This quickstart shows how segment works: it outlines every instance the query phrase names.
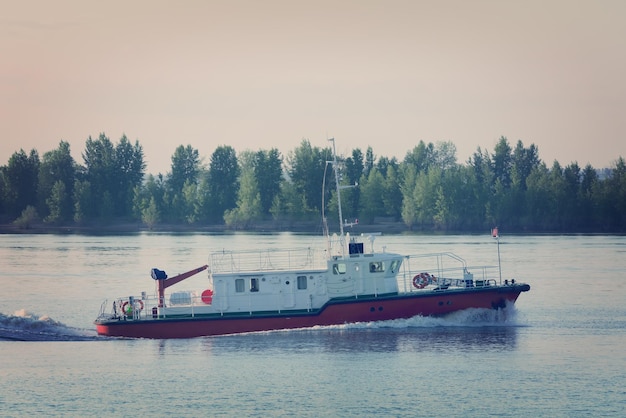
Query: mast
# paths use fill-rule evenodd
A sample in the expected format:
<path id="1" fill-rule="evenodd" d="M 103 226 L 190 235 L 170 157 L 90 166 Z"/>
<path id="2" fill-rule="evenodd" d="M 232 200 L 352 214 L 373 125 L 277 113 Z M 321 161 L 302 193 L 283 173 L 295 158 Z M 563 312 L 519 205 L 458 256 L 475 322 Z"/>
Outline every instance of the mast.
<path id="1" fill-rule="evenodd" d="M 340 191 L 341 187 L 340 187 L 338 171 L 335 143 L 334 137 L 328 140 L 331 141 L 333 146 L 333 159 L 332 164 L 335 177 L 337 198 L 338 208 L 339 221 L 340 231 L 340 235 L 343 241 L 344 231 L 344 226 L 342 212 L 341 198 Z"/>
<path id="2" fill-rule="evenodd" d="M 322 209 L 324 233 L 327 239 L 327 244 L 330 256 L 331 245 L 329 233 L 327 224 L 327 220 L 325 216 L 325 206 L 324 197 L 325 191 L 326 169 L 330 163 L 334 172 L 336 189 L 338 210 L 340 233 L 339 238 L 342 256 L 345 256 L 345 254 L 347 247 L 345 240 L 344 227 L 355 225 L 359 221 L 349 223 L 343 219 L 341 199 L 341 189 L 356 187 L 359 184 L 351 185 L 340 185 L 339 172 L 339 168 L 337 158 L 335 142 L 334 138 L 327 139 L 332 142 L 332 161 L 326 161 L 326 165 L 324 174 L 322 192 Z"/>

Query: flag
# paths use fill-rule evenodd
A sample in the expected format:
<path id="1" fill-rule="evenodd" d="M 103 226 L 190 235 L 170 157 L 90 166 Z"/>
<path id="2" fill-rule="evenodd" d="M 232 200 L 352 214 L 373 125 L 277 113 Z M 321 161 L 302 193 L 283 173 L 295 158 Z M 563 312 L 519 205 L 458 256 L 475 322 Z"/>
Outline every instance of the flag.
<path id="1" fill-rule="evenodd" d="M 492 229 L 492 237 L 497 238 L 499 237 L 498 232 L 498 228 L 496 227 Z"/>

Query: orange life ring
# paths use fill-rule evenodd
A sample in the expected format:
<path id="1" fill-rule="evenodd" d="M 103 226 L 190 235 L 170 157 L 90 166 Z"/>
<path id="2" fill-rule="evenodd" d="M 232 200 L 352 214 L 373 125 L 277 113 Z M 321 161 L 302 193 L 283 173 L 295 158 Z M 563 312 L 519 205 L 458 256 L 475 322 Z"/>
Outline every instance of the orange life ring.
<path id="1" fill-rule="evenodd" d="M 430 282 L 431 278 L 431 277 L 428 273 L 424 272 L 424 273 L 417 274 L 413 279 L 413 284 L 417 289 L 421 289 L 425 287 Z"/>
<path id="2" fill-rule="evenodd" d="M 133 306 L 129 305 L 129 301 L 127 301 L 123 303 L 122 308 L 122 312 L 128 316 L 132 314 L 133 310 Z M 136 305 L 138 302 L 138 311 L 142 311 L 144 308 L 144 304 L 142 300 L 138 299 L 134 300 L 134 301 Z"/>

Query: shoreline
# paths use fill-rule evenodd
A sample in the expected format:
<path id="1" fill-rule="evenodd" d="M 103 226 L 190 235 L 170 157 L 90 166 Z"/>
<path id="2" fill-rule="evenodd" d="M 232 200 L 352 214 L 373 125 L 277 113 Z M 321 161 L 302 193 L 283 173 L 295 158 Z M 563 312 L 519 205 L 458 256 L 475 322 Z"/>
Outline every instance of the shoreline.
<path id="1" fill-rule="evenodd" d="M 51 225 L 40 222 L 35 223 L 27 228 L 21 228 L 13 224 L 0 224 L 0 235 L 54 234 L 61 235 L 126 235 L 146 233 L 189 234 L 211 234 L 218 235 L 240 233 L 263 234 L 276 234 L 286 232 L 298 234 L 323 235 L 323 229 L 320 222 L 296 222 L 282 223 L 270 221 L 256 223 L 253 227 L 241 228 L 232 228 L 225 225 L 197 225 L 161 224 L 149 229 L 145 224 L 137 222 L 121 222 L 104 225 L 100 224 L 78 225 Z M 491 230 L 449 230 L 408 228 L 403 222 L 389 221 L 384 220 L 368 224 L 361 223 L 352 227 L 348 227 L 344 230 L 352 235 L 377 233 L 395 235 L 401 234 L 452 235 L 481 235 L 490 234 Z M 624 232 L 614 231 L 550 231 L 512 230 L 507 231 L 507 235 L 522 235 L 526 234 L 537 235 L 624 235 Z M 339 231 L 331 228 L 330 234 L 339 233 Z"/>
<path id="2" fill-rule="evenodd" d="M 83 234 L 87 235 L 100 234 L 113 235 L 117 234 L 156 233 L 204 233 L 223 234 L 239 232 L 260 233 L 273 233 L 290 232 L 308 234 L 322 234 L 322 227 L 320 222 L 292 222 L 288 223 L 268 222 L 260 222 L 251 227 L 243 228 L 234 228 L 223 225 L 196 225 L 162 224 L 150 228 L 142 223 L 113 223 L 106 225 L 99 224 L 81 225 L 49 225 L 42 222 L 37 222 L 26 228 L 19 227 L 13 224 L 0 224 L 0 234 Z M 362 223 L 352 228 L 346 228 L 347 232 L 365 233 L 380 232 L 395 234 L 412 232 L 403 222 L 383 222 L 366 225 Z"/>

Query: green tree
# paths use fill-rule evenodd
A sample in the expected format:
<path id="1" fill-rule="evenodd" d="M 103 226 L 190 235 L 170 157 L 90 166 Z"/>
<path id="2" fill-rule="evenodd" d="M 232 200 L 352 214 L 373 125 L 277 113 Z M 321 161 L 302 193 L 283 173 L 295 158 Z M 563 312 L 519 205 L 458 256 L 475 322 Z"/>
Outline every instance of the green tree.
<path id="1" fill-rule="evenodd" d="M 55 222 L 62 222 L 71 220 L 73 216 L 74 185 L 76 174 L 76 164 L 70 152 L 70 144 L 62 140 L 57 149 L 44 153 L 40 166 L 38 174 L 38 192 L 39 208 L 38 212 L 46 219 L 55 219 Z M 63 199 L 58 202 L 59 194 L 53 197 L 56 214 L 50 218 L 49 215 L 51 209 L 47 199 L 50 199 L 54 189 L 59 181 L 62 183 L 64 188 Z"/>
<path id="2" fill-rule="evenodd" d="M 609 226 L 612 231 L 622 231 L 626 230 L 626 162 L 623 157 L 619 157 L 610 172 L 610 176 L 606 179 L 605 194 L 605 205 Z"/>
<path id="3" fill-rule="evenodd" d="M 363 204 L 359 213 L 359 222 L 372 223 L 376 216 L 385 216 L 384 197 L 384 179 L 381 173 L 374 167 L 369 173 L 368 177 L 363 176 L 363 181 L 361 184 L 361 193 Z"/>
<path id="4" fill-rule="evenodd" d="M 565 223 L 566 208 L 565 205 L 567 191 L 566 190 L 566 183 L 563 170 L 559 162 L 555 160 L 551 169 L 549 178 L 550 184 L 550 197 L 548 201 L 552 230 L 562 231 Z"/>
<path id="5" fill-rule="evenodd" d="M 511 181 L 509 190 L 505 191 L 505 199 L 504 206 L 507 213 L 508 227 L 512 229 L 518 229 L 525 228 L 533 222 L 527 215 L 526 205 L 527 179 L 532 171 L 540 162 L 538 155 L 538 150 L 534 144 L 527 148 L 524 147 L 522 141 L 518 141 L 511 155 L 510 181 Z"/>
<path id="6" fill-rule="evenodd" d="M 499 182 L 504 189 L 508 189 L 511 184 L 511 169 L 512 163 L 511 148 L 506 137 L 502 136 L 495 147 L 494 152 L 491 158 L 493 166 L 494 180 L 495 182 Z"/>
<path id="7" fill-rule="evenodd" d="M 85 165 L 84 171 L 81 175 L 91 188 L 89 195 L 90 201 L 81 208 L 85 220 L 98 218 L 109 221 L 116 217 L 132 217 L 134 192 L 136 186 L 140 185 L 143 180 L 145 165 L 142 148 L 137 140 L 133 146 L 124 134 L 116 146 L 115 146 L 105 134 L 101 133 L 97 140 L 88 137 L 85 146 L 85 150 L 82 155 Z"/>
<path id="8" fill-rule="evenodd" d="M 459 220 L 459 228 L 471 230 L 487 230 L 494 225 L 488 223 L 485 217 L 486 210 L 485 201 L 483 197 L 484 185 L 480 183 L 476 177 L 474 168 L 470 166 L 459 166 L 456 174 L 458 179 L 455 185 L 457 192 L 456 210 Z"/>
<path id="9" fill-rule="evenodd" d="M 3 198 L 8 215 L 12 217 L 16 217 L 29 205 L 35 207 L 37 206 L 37 191 L 38 175 L 40 163 L 38 152 L 34 149 L 27 155 L 22 148 L 20 151 L 13 154 L 10 158 L 7 166 L 3 168 L 4 192 Z"/>
<path id="10" fill-rule="evenodd" d="M 21 213 L 21 215 L 13 222 L 17 227 L 21 229 L 30 229 L 32 225 L 38 218 L 37 212 L 35 207 L 31 205 L 27 205 L 25 209 Z"/>
<path id="11" fill-rule="evenodd" d="M 154 197 L 151 197 L 149 202 L 147 206 L 143 209 L 141 218 L 142 220 L 151 231 L 155 225 L 160 221 L 160 214 Z"/>
<path id="12" fill-rule="evenodd" d="M 578 229 L 581 227 L 580 218 L 580 212 L 581 208 L 580 203 L 580 194 L 582 174 L 580 168 L 576 162 L 573 162 L 565 167 L 563 170 L 564 192 L 562 206 L 563 204 L 563 227 L 567 229 L 572 228 Z"/>
<path id="13" fill-rule="evenodd" d="M 0 219 L 2 219 L 3 215 L 6 215 L 7 211 L 7 204 L 6 200 L 8 193 L 6 189 L 7 187 L 7 182 L 5 177 L 5 173 L 6 167 L 1 165 L 0 170 Z"/>
<path id="14" fill-rule="evenodd" d="M 457 165 L 446 170 L 432 169 L 428 174 L 434 184 L 434 211 L 433 220 L 436 227 L 443 230 L 482 229 L 486 221 L 476 215 L 481 213 L 481 207 L 485 204 L 476 199 L 476 181 L 471 167 Z"/>
<path id="15" fill-rule="evenodd" d="M 419 144 L 406 154 L 403 162 L 406 167 L 413 166 L 417 173 L 422 173 L 427 171 L 435 162 L 435 149 L 433 143 L 426 144 L 420 140 Z"/>
<path id="16" fill-rule="evenodd" d="M 345 179 L 343 179 L 345 185 L 359 185 L 361 178 L 365 176 L 365 171 L 362 152 L 358 147 L 352 151 L 352 156 L 345 159 Z M 358 216 L 361 209 L 360 203 L 362 187 L 353 187 L 353 188 L 345 189 L 346 192 L 342 194 L 342 205 L 346 215 L 351 218 Z"/>
<path id="17" fill-rule="evenodd" d="M 197 184 L 200 171 L 200 162 L 199 151 L 188 145 L 185 147 L 181 144 L 175 151 L 173 156 L 171 158 L 171 172 L 167 180 L 168 186 L 171 190 L 178 191 L 182 191 L 185 182 L 189 182 L 193 184 Z"/>
<path id="18" fill-rule="evenodd" d="M 114 214 L 106 212 L 112 208 L 111 195 L 111 191 L 117 183 L 117 179 L 115 157 L 115 149 L 113 143 L 102 132 L 96 141 L 90 137 L 86 140 L 85 150 L 82 155 L 85 165 L 85 178 L 91 188 L 89 196 L 90 200 L 82 209 L 85 218 L 90 219 L 98 217 L 105 218 L 111 218 Z M 105 195 L 109 201 L 105 203 Z"/>
<path id="19" fill-rule="evenodd" d="M 437 148 L 430 142 L 427 146 L 422 140 L 418 145 L 406 155 L 402 165 L 404 183 L 400 188 L 402 196 L 402 209 L 401 213 L 404 223 L 411 228 L 416 225 L 423 229 L 433 228 L 436 222 L 438 227 L 445 225 L 448 219 L 447 213 L 449 209 L 448 204 L 444 200 L 445 196 L 442 181 L 443 170 L 456 167 L 455 147 L 448 143 L 440 143 Z M 439 218 L 435 218 L 438 213 Z"/>
<path id="20" fill-rule="evenodd" d="M 438 190 L 441 185 L 440 181 L 441 175 L 441 169 L 433 167 L 426 173 L 422 173 L 417 176 L 413 193 L 413 199 L 417 212 L 417 221 L 420 228 L 425 229 L 433 227 L 435 220 L 437 197 Z"/>
<path id="21" fill-rule="evenodd" d="M 491 157 L 492 180 L 491 191 L 488 204 L 488 216 L 493 224 L 510 226 L 515 224 L 518 214 L 511 213 L 511 208 L 515 206 L 515 194 L 511 192 L 512 178 L 512 174 L 511 170 L 512 164 L 512 150 L 506 137 L 501 137 L 497 144 Z"/>
<path id="22" fill-rule="evenodd" d="M 401 179 L 399 175 L 399 168 L 395 160 L 389 160 L 389 162 L 384 165 L 384 169 L 379 168 L 379 170 L 384 177 L 383 192 L 382 199 L 386 216 L 390 216 L 395 219 L 399 219 L 402 211 L 402 194 L 400 186 L 401 184 Z"/>
<path id="23" fill-rule="evenodd" d="M 101 214 L 100 219 L 106 222 L 111 222 L 114 217 L 115 209 L 115 201 L 112 194 L 109 190 L 106 190 L 103 195 L 101 201 Z"/>
<path id="24" fill-rule="evenodd" d="M 433 161 L 433 165 L 443 170 L 451 169 L 457 167 L 456 152 L 456 146 L 452 142 L 448 141 L 443 141 L 437 143 L 433 150 L 432 157 Z"/>
<path id="25" fill-rule="evenodd" d="M 64 181 L 58 180 L 54 185 L 51 193 L 46 202 L 49 214 L 44 219 L 45 222 L 54 223 L 60 223 L 67 219 L 68 214 L 64 213 L 65 202 L 67 201 L 67 193 Z"/>
<path id="26" fill-rule="evenodd" d="M 361 174 L 369 175 L 369 173 L 373 168 L 375 164 L 376 158 L 374 155 L 372 147 L 368 147 L 366 151 L 365 158 L 365 159 L 363 167 L 363 173 Z"/>
<path id="27" fill-rule="evenodd" d="M 127 217 L 132 215 L 132 209 L 134 189 L 142 183 L 146 166 L 144 159 L 143 149 L 137 140 L 133 146 L 124 134 L 115 147 L 114 166 L 115 182 L 107 188 L 111 193 L 114 203 L 114 214 L 117 216 Z"/>
<path id="28" fill-rule="evenodd" d="M 228 210 L 236 207 L 237 198 L 239 187 L 239 179 L 240 171 L 235 151 L 231 146 L 219 146 L 214 152 L 211 157 L 206 187 L 203 193 L 203 213 L 207 213 L 207 218 L 209 222 L 218 223 L 222 223 L 224 214 Z"/>
<path id="29" fill-rule="evenodd" d="M 596 170 L 588 163 L 582 171 L 581 185 L 579 195 L 578 197 L 580 202 L 580 219 L 583 230 L 588 231 L 592 231 L 601 225 L 600 218 L 595 217 L 598 212 L 598 200 L 596 199 L 599 187 L 599 179 Z"/>
<path id="30" fill-rule="evenodd" d="M 539 165 L 540 161 L 538 153 L 538 149 L 533 143 L 527 148 L 525 148 L 521 140 L 517 142 L 516 146 L 511 155 L 511 180 L 517 182 L 523 191 L 527 190 L 526 180 L 535 167 Z"/>
<path id="31" fill-rule="evenodd" d="M 241 154 L 239 158 L 241 175 L 236 208 L 225 211 L 224 218 L 226 225 L 237 228 L 247 228 L 260 219 L 262 210 L 261 201 L 258 184 L 255 175 L 255 154 L 249 151 Z"/>
<path id="32" fill-rule="evenodd" d="M 296 221 L 300 221 L 309 220 L 316 215 L 320 215 L 317 212 L 309 208 L 305 201 L 305 197 L 297 191 L 295 185 L 289 181 L 281 182 L 281 190 L 278 196 L 275 197 L 270 211 L 275 221 L 279 222 L 284 221 L 289 225 Z"/>
<path id="33" fill-rule="evenodd" d="M 494 221 L 487 215 L 492 212 L 490 198 L 492 191 L 493 175 L 489 153 L 478 148 L 476 152 L 471 156 L 468 162 L 469 171 L 467 174 L 472 177 L 473 186 L 473 193 L 475 201 L 474 210 L 474 217 L 476 224 L 483 226 L 489 226 L 484 224 L 495 225 Z"/>
<path id="34" fill-rule="evenodd" d="M 87 181 L 76 180 L 74 184 L 74 221 L 79 224 L 85 222 L 89 217 L 89 209 L 92 205 L 91 188 L 89 182 Z"/>
<path id="35" fill-rule="evenodd" d="M 418 222 L 418 215 L 417 204 L 415 200 L 414 193 L 417 181 L 417 167 L 413 164 L 403 164 L 404 169 L 405 171 L 403 175 L 404 182 L 400 185 L 400 190 L 402 194 L 402 202 L 401 217 L 406 226 L 412 229 Z"/>
<path id="36" fill-rule="evenodd" d="M 263 215 L 269 215 L 274 199 L 279 195 L 281 188 L 281 182 L 283 181 L 282 168 L 282 158 L 279 151 L 275 148 L 268 150 L 260 150 L 256 153 L 256 157 L 254 163 L 254 175 L 256 179 L 258 189 L 261 203 L 261 210 Z"/>
<path id="37" fill-rule="evenodd" d="M 331 169 L 325 170 L 327 162 L 332 160 L 332 151 L 328 148 L 312 147 L 308 139 L 303 139 L 299 147 L 289 154 L 287 160 L 287 171 L 297 193 L 304 197 L 301 203 L 305 205 L 305 213 L 310 209 L 321 214 L 322 204 L 322 192 L 321 187 L 323 183 L 324 175 L 326 172 L 326 194 L 330 190 L 334 190 L 334 177 Z"/>
<path id="38" fill-rule="evenodd" d="M 191 224 L 195 223 L 198 219 L 197 207 L 198 197 L 198 185 L 194 183 L 190 180 L 189 180 L 184 183 L 181 195 L 182 201 L 182 214 L 184 215 L 184 219 L 187 223 Z"/>
<path id="39" fill-rule="evenodd" d="M 161 219 L 161 215 L 164 210 L 165 202 L 165 182 L 162 174 L 155 175 L 149 174 L 146 179 L 145 184 L 134 187 L 133 208 L 133 215 L 135 219 L 142 220 L 144 212 L 148 207 L 153 198 L 159 215 L 159 222 Z"/>
<path id="40" fill-rule="evenodd" d="M 196 194 L 198 181 L 201 170 L 200 159 L 198 150 L 191 147 L 191 145 L 184 146 L 180 145 L 175 151 L 171 158 L 172 162 L 171 169 L 167 179 L 167 188 L 166 201 L 168 202 L 170 218 L 175 222 L 192 222 L 196 219 L 195 208 L 195 202 L 196 196 L 191 196 Z"/>
<path id="41" fill-rule="evenodd" d="M 548 202 L 551 198 L 550 181 L 550 174 L 548 169 L 543 162 L 533 169 L 527 179 L 526 208 L 526 215 L 529 219 L 527 224 L 530 229 L 539 230 L 548 228 L 551 222 Z"/>
<path id="42" fill-rule="evenodd" d="M 345 171 L 347 178 L 348 184 L 354 184 L 359 182 L 364 172 L 364 168 L 363 155 L 362 151 L 358 147 L 352 151 L 352 156 L 345 159 Z"/>

